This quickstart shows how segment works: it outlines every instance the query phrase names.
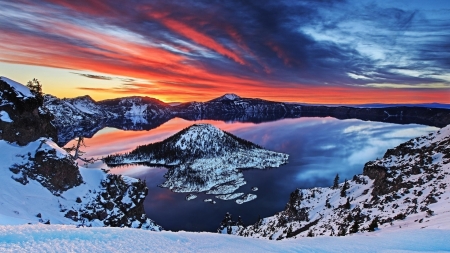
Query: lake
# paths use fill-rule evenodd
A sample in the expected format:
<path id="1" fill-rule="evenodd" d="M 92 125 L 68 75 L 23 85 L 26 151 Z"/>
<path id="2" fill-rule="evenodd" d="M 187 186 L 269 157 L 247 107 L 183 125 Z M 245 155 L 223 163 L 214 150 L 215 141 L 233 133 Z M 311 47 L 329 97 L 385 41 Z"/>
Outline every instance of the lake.
<path id="1" fill-rule="evenodd" d="M 284 209 L 290 194 L 297 188 L 326 187 L 332 185 L 334 177 L 339 174 L 341 183 L 357 174 L 361 174 L 365 163 L 378 157 L 382 157 L 386 150 L 415 137 L 427 134 L 438 129 L 434 127 L 413 124 L 403 125 L 365 121 L 353 119 L 343 120 L 328 117 L 326 118 L 308 118 L 286 119 L 256 124 L 252 123 L 229 122 L 205 120 L 197 121 L 189 121 L 178 118 L 173 119 L 154 129 L 147 131 L 127 131 L 110 128 L 105 128 L 96 133 L 92 138 L 85 138 L 84 157 L 101 157 L 113 153 L 130 151 L 137 146 L 163 140 L 177 132 L 195 123 L 208 123 L 242 138 L 260 145 L 267 149 L 290 154 L 289 163 L 278 168 L 262 170 L 252 169 L 243 171 L 247 184 L 241 187 L 237 192 L 250 193 L 258 195 L 255 200 L 239 205 L 233 200 L 226 201 L 217 199 L 210 195 L 199 193 L 196 199 L 189 201 L 185 199 L 187 193 L 175 193 L 165 188 L 157 187 L 166 180 L 162 177 L 168 169 L 142 166 L 123 167 L 110 169 L 111 173 L 127 175 L 145 180 L 150 192 L 145 201 L 146 215 L 167 230 L 206 231 L 216 231 L 226 212 L 231 212 L 235 221 L 240 215 L 245 225 L 256 223 L 259 217 L 266 217 Z M 108 167 L 100 162 L 96 162 L 88 167 Z M 214 199 L 216 204 L 207 203 L 202 200 L 210 198 Z M 257 187 L 258 191 L 252 192 L 251 187 Z M 65 145 L 71 146 L 73 141 Z"/>

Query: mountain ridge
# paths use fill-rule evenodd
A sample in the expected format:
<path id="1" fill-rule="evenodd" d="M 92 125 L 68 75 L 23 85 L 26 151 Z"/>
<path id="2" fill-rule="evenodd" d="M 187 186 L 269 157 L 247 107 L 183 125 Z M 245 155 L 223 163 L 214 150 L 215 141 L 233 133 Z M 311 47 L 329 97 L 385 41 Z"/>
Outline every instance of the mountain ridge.
<path id="1" fill-rule="evenodd" d="M 215 120 L 259 123 L 287 118 L 312 117 L 332 117 L 340 119 L 356 118 L 362 120 L 406 124 L 414 123 L 440 127 L 450 124 L 450 109 L 402 106 L 374 108 L 343 106 L 303 105 L 305 104 L 277 102 L 255 98 L 243 98 L 231 93 L 224 95 L 206 102 L 188 102 L 172 105 L 153 98 L 135 96 L 91 102 L 87 105 L 77 104 L 77 101 L 88 100 L 85 96 L 80 99 L 60 99 L 46 94 L 44 104 L 55 116 L 52 122 L 61 134 L 58 134 L 60 139 L 58 143 L 62 145 L 74 138 L 80 136 L 89 137 L 98 130 L 106 126 L 129 130 L 150 130 L 173 118 L 178 117 L 188 120 Z"/>

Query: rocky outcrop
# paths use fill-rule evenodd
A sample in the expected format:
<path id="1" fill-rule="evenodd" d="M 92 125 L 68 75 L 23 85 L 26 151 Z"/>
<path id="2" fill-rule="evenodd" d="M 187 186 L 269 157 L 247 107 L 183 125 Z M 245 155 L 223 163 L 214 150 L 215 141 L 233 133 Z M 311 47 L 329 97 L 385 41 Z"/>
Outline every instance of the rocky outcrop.
<path id="1" fill-rule="evenodd" d="M 148 194 L 148 189 L 143 181 L 137 180 L 130 180 L 126 181 L 122 176 L 116 175 L 108 174 L 105 179 L 101 181 L 102 188 L 92 200 L 80 207 L 77 211 L 71 210 L 67 211 L 65 216 L 76 222 L 81 222 L 86 225 L 96 220 L 103 222 L 104 226 L 119 227 L 127 227 L 140 228 L 154 230 L 162 230 L 162 228 L 146 217 L 143 204 L 145 196 Z"/>
<path id="2" fill-rule="evenodd" d="M 55 195 L 59 196 L 63 192 L 79 185 L 83 182 L 81 175 L 78 168 L 69 156 L 62 156 L 62 153 L 58 152 L 48 144 L 46 139 L 42 137 L 41 142 L 35 153 L 28 153 L 22 156 L 20 162 L 9 168 L 15 175 L 11 178 L 25 185 L 31 180 L 37 181 Z"/>
<path id="3" fill-rule="evenodd" d="M 4 77 L 0 77 L 0 112 L 9 120 L 4 120 L 0 119 L 0 138 L 10 142 L 14 142 L 20 145 L 24 145 L 41 137 L 49 137 L 56 141 L 57 141 L 57 129 L 50 123 L 53 118 L 52 114 L 43 108 L 41 102 L 24 86 Z"/>
<path id="4" fill-rule="evenodd" d="M 450 196 L 450 125 L 432 134 L 416 138 L 387 151 L 383 158 L 369 162 L 364 166 L 363 175 L 358 175 L 334 188 L 297 189 L 291 195 L 285 209 L 273 216 L 261 219 L 256 223 L 247 227 L 233 230 L 236 235 L 273 239 L 282 239 L 292 237 L 317 236 L 341 236 L 353 233 L 373 231 L 377 226 L 380 230 L 385 227 L 398 226 L 405 224 L 419 224 L 423 228 L 431 224 L 430 220 L 439 223 L 439 219 L 433 219 L 434 216 L 439 217 L 447 215 L 450 210 L 448 203 Z"/>
<path id="5" fill-rule="evenodd" d="M 21 147 L 14 146 L 4 141 L 0 141 L 1 152 L 5 162 L 0 165 L 2 189 L 6 189 L 5 194 L 0 195 L 0 203 L 5 203 L 2 207 L 2 213 L 17 213 L 25 221 L 58 224 L 71 224 L 83 226 L 107 226 L 140 228 L 158 231 L 163 230 L 146 216 L 143 204 L 145 198 L 148 193 L 148 189 L 143 181 L 128 177 L 109 174 L 105 171 L 96 169 L 89 169 L 77 166 L 70 155 L 60 148 L 52 141 L 45 137 Z M 28 211 L 17 212 L 16 209 Z M 9 153 L 4 151 L 10 149 Z M 10 193 L 15 193 L 12 197 Z"/>

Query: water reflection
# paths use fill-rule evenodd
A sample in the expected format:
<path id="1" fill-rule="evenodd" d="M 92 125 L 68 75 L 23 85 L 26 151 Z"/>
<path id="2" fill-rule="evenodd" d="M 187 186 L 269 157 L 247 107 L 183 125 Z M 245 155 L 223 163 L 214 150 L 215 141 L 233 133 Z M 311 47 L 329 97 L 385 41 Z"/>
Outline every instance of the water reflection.
<path id="1" fill-rule="evenodd" d="M 144 203 L 148 216 L 167 229 L 177 230 L 214 231 L 227 211 L 243 217 L 244 223 L 254 223 L 259 216 L 269 216 L 283 209 L 291 192 L 296 188 L 307 188 L 319 186 L 330 186 L 337 172 L 342 180 L 351 178 L 355 174 L 359 174 L 367 161 L 383 156 L 386 150 L 412 138 L 434 131 L 437 128 L 413 124 L 402 125 L 354 120 L 339 120 L 332 118 L 297 118 L 257 124 L 249 123 L 227 123 L 216 121 L 199 121 L 203 123 L 209 123 L 268 149 L 290 154 L 289 164 L 274 169 L 262 170 L 243 170 L 247 183 L 240 188 L 239 192 L 258 194 L 257 199 L 239 206 L 235 202 L 216 199 L 217 204 L 204 203 L 203 200 L 213 196 L 202 193 L 195 200 L 185 201 L 186 194 L 175 193 L 157 186 L 164 182 L 163 176 L 167 170 L 163 168 L 149 168 L 142 166 L 112 169 L 113 173 L 125 174 L 146 180 L 149 190 L 149 194 Z M 91 139 L 84 139 L 87 145 L 86 156 L 102 156 L 115 152 L 129 151 L 139 145 L 162 140 L 195 122 L 179 119 L 174 119 L 150 131 L 128 132 L 120 130 L 106 129 L 99 132 Z M 258 192 L 252 192 L 251 187 L 259 187 Z M 98 163 L 93 166 L 105 166 Z"/>

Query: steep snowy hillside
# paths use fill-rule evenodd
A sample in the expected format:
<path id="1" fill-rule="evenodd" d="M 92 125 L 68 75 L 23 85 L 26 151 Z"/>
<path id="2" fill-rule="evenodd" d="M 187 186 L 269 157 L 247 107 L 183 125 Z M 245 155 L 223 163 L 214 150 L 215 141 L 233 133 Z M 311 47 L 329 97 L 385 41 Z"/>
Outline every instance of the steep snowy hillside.
<path id="1" fill-rule="evenodd" d="M 239 138 L 229 133 L 224 132 L 209 124 L 196 124 L 185 129 L 161 142 L 140 146 L 129 153 L 121 155 L 112 155 L 103 160 L 109 165 L 115 165 L 135 163 L 144 163 L 150 165 L 162 165 L 170 168 L 165 176 L 167 180 L 161 185 L 177 192 L 199 192 L 206 191 L 210 194 L 230 194 L 246 183 L 242 173 L 239 169 L 246 168 L 260 168 L 277 167 L 287 162 L 288 155 L 266 150 L 252 143 Z"/>
<path id="2" fill-rule="evenodd" d="M 90 226 L 124 226 L 157 230 L 162 229 L 144 215 L 143 202 L 148 190 L 144 183 L 138 180 L 109 174 L 101 170 L 81 168 L 76 165 L 72 157 L 59 147 L 51 139 L 41 136 L 56 135 L 56 130 L 50 123 L 51 117 L 42 106 L 42 100 L 37 100 L 27 87 L 2 77 L 0 81 L 1 91 L 1 116 L 0 155 L 1 159 L 0 168 L 0 183 L 1 187 L 0 202 L 0 224 L 50 223 L 83 225 Z"/>
<path id="3" fill-rule="evenodd" d="M 429 227 L 448 227 L 450 214 L 450 125 L 433 134 L 413 139 L 393 149 L 388 150 L 383 158 L 366 163 L 363 174 L 355 176 L 351 179 L 334 187 L 326 188 L 298 189 L 291 194 L 285 210 L 271 217 L 265 218 L 253 225 L 244 228 L 234 229 L 234 233 L 244 236 L 273 239 L 281 239 L 295 237 L 330 235 L 336 236 L 363 231 L 373 231 L 376 227 L 380 228 L 413 226 L 422 228 Z"/>
<path id="4" fill-rule="evenodd" d="M 143 202 L 147 192 L 145 184 L 135 179 L 108 174 L 101 170 L 83 168 L 76 165 L 68 154 L 49 139 L 42 138 L 22 147 L 0 140 L 0 151 L 2 159 L 0 166 L 0 184 L 2 188 L 2 194 L 0 194 L 0 216 L 9 218 L 1 220 L 3 224 L 9 224 L 8 220 L 22 220 L 22 223 L 33 223 L 70 224 L 90 226 L 124 226 L 144 228 L 154 230 L 160 230 L 160 227 L 146 217 L 143 208 Z"/>

